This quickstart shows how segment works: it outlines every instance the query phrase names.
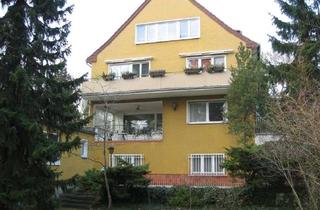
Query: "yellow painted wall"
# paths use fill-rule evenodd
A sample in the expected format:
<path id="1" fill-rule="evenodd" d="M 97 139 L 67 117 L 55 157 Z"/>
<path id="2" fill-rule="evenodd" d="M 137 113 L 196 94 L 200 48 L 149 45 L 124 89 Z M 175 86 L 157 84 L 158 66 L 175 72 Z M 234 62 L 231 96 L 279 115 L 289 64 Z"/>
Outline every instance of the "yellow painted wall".
<path id="1" fill-rule="evenodd" d="M 176 72 L 183 71 L 185 64 L 185 58 L 180 57 L 178 53 L 211 51 L 216 50 L 232 49 L 236 52 L 241 41 L 239 38 L 229 33 L 200 10 L 193 5 L 189 0 L 152 0 L 140 13 L 108 47 L 98 54 L 97 58 L 97 62 L 92 64 L 92 77 L 95 78 L 101 76 L 103 72 L 107 72 L 107 67 L 106 60 L 129 58 L 151 56 L 154 58 L 151 63 L 151 69 L 164 69 L 168 72 Z M 172 41 L 157 43 L 142 44 L 136 45 L 135 42 L 135 28 L 136 24 L 157 21 L 185 18 L 188 17 L 200 17 L 201 27 L 201 34 L 199 39 Z M 236 64 L 234 53 L 227 56 L 227 63 L 228 67 Z"/>
<path id="2" fill-rule="evenodd" d="M 111 143 L 115 149 L 114 154 L 143 154 L 146 165 L 149 164 L 151 172 L 154 174 L 188 174 L 188 155 L 195 153 L 224 153 L 226 147 L 235 146 L 236 144 L 236 137 L 228 134 L 228 124 L 220 124 L 190 125 L 186 123 L 186 106 L 187 100 L 198 99 L 211 99 L 214 97 L 209 97 L 163 99 L 163 141 L 139 142 L 131 141 L 123 142 L 125 141 L 119 142 L 114 141 Z M 103 143 L 96 143 L 96 147 L 90 148 L 95 151 L 89 151 L 94 154 L 94 158 L 98 160 L 103 160 L 102 155 Z M 172 105 L 172 101 L 177 102 L 178 107 L 176 111 L 173 110 Z M 99 167 L 99 165 L 95 165 L 95 167 Z"/>
<path id="3" fill-rule="evenodd" d="M 198 52 L 231 49 L 233 49 L 233 53 L 227 55 L 227 64 L 229 68 L 236 65 L 235 54 L 239 45 L 241 40 L 225 30 L 187 0 L 152 0 L 145 8 L 127 27 L 108 47 L 98 54 L 97 58 L 97 62 L 92 64 L 92 77 L 95 78 L 101 76 L 103 72 L 107 72 L 107 67 L 106 60 L 151 56 L 154 58 L 151 63 L 151 69 L 164 69 L 168 72 L 182 72 L 185 66 L 185 58 L 180 58 L 179 53 Z M 156 174 L 188 174 L 188 155 L 195 153 L 224 153 L 226 148 L 237 144 L 236 137 L 228 134 L 228 124 L 214 124 L 188 125 L 186 122 L 186 101 L 196 98 L 181 98 L 163 99 L 163 129 L 164 135 L 162 141 L 142 142 L 112 142 L 115 148 L 115 154 L 143 154 L 145 161 L 150 167 L 151 173 Z M 200 39 L 174 41 L 158 43 L 135 45 L 135 25 L 139 23 L 175 19 L 186 18 L 187 17 L 200 17 L 201 27 L 201 35 Z M 79 157 L 72 155 L 64 155 L 61 161 L 62 166 L 58 168 L 64 172 L 62 178 L 68 178 L 77 173 L 81 174 L 86 170 L 93 167 L 101 169 L 101 165 L 90 160 L 90 159 L 102 161 L 102 143 L 94 142 L 93 136 L 82 136 L 89 140 L 89 160 L 84 160 Z M 172 108 L 172 101 L 178 102 L 178 107 L 175 112 Z M 212 97 L 201 97 L 204 99 L 213 98 Z M 80 154 L 80 151 L 73 152 Z"/>
<path id="4" fill-rule="evenodd" d="M 64 153 L 61 158 L 61 165 L 57 167 L 56 166 L 57 171 L 62 172 L 61 178 L 64 179 L 70 178 L 75 175 L 77 174 L 82 175 L 86 170 L 91 169 L 94 167 L 94 162 L 88 159 L 85 159 L 81 158 L 81 150 L 82 149 L 78 148 L 69 153 Z M 77 135 L 82 139 L 84 139 L 88 140 L 88 156 L 91 158 L 95 155 L 92 153 L 94 145 L 94 136 L 89 134 L 81 133 L 76 134 Z"/>

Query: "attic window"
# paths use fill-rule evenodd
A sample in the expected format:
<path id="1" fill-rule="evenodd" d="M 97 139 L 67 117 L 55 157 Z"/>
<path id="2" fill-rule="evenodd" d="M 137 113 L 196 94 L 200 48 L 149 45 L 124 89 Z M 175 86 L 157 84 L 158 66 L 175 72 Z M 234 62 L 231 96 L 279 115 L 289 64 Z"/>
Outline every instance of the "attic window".
<path id="1" fill-rule="evenodd" d="M 136 27 L 136 44 L 140 44 L 147 43 L 167 41 L 189 39 L 200 38 L 200 17 L 190 18 L 175 20 L 157 22 L 142 24 L 138 24 Z"/>

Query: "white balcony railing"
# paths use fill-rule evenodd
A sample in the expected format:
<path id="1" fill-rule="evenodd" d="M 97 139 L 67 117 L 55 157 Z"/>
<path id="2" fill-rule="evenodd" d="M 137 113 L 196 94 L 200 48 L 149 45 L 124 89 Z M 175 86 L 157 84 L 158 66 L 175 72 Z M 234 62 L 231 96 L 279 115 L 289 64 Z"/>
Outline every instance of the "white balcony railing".
<path id="1" fill-rule="evenodd" d="M 148 129 L 138 130 L 140 131 L 135 130 L 125 129 L 126 128 L 122 126 L 117 129 L 115 127 L 103 128 L 96 127 L 95 130 L 95 140 L 98 141 L 103 141 L 104 139 L 108 141 L 146 141 L 151 140 L 149 141 L 156 140 L 162 140 L 163 136 L 163 132 L 161 128 L 154 130 L 156 129 Z"/>

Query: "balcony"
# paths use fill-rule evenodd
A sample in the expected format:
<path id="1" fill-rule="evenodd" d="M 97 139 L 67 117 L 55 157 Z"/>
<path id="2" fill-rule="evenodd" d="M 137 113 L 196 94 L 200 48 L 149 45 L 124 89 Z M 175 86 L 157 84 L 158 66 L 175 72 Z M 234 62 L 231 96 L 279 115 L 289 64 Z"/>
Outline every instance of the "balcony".
<path id="1" fill-rule="evenodd" d="M 110 141 L 155 141 L 162 140 L 163 135 L 162 124 L 162 101 L 155 101 L 153 102 L 145 102 L 123 103 L 116 103 L 105 105 L 95 105 L 94 124 L 95 133 L 95 137 L 96 141 L 103 141 L 104 139 Z"/>
<path id="2" fill-rule="evenodd" d="M 158 98 L 181 97 L 199 96 L 208 95 L 222 95 L 226 94 L 230 84 L 231 72 L 228 70 L 217 74 L 205 72 L 191 76 L 187 75 L 183 72 L 171 73 L 173 72 L 166 72 L 164 76 L 160 77 L 141 77 L 129 80 L 122 80 L 106 81 L 102 79 L 91 80 L 84 83 L 81 88 L 83 98 L 91 101 L 112 100 L 112 101 L 119 100 L 124 100 L 153 99 Z"/>
<path id="3" fill-rule="evenodd" d="M 261 145 L 267 142 L 273 141 L 277 141 L 280 139 L 280 135 L 271 130 L 266 121 L 262 119 L 257 118 L 256 122 L 255 133 L 255 142 L 257 145 Z"/>

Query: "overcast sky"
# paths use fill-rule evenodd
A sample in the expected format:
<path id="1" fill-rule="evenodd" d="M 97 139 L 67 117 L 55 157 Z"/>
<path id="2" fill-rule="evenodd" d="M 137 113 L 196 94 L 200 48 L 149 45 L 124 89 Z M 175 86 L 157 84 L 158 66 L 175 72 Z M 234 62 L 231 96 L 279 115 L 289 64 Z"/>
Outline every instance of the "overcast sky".
<path id="1" fill-rule="evenodd" d="M 85 61 L 86 58 L 109 38 L 137 8 L 144 0 L 69 0 L 70 3 L 74 4 L 74 11 L 71 17 L 72 25 L 69 37 L 69 42 L 72 46 L 72 53 L 68 60 L 68 71 L 72 76 L 77 77 L 85 73 L 89 72 L 90 68 Z M 276 30 L 271 21 L 271 15 L 280 16 L 279 6 L 273 0 L 197 0 L 224 22 L 234 29 L 241 30 L 243 34 L 247 36 L 251 39 L 261 44 L 262 52 L 271 52 L 271 47 L 268 41 L 268 35 L 274 34 Z"/>

